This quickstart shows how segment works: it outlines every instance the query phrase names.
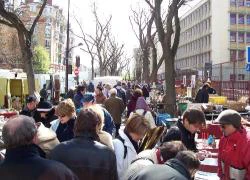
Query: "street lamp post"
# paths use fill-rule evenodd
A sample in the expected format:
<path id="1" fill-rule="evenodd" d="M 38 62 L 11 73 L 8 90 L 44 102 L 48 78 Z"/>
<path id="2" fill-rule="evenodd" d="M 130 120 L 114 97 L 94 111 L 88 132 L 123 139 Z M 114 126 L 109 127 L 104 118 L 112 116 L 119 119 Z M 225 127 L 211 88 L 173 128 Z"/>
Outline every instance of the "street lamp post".
<path id="1" fill-rule="evenodd" d="M 68 13 L 67 28 L 67 33 L 66 48 L 66 55 L 65 62 L 66 60 L 65 65 L 66 65 L 65 72 L 65 93 L 69 92 L 68 91 L 68 68 L 69 68 L 68 66 L 69 62 L 68 64 L 69 58 L 69 14 L 70 4 L 70 0 L 68 0 Z"/>

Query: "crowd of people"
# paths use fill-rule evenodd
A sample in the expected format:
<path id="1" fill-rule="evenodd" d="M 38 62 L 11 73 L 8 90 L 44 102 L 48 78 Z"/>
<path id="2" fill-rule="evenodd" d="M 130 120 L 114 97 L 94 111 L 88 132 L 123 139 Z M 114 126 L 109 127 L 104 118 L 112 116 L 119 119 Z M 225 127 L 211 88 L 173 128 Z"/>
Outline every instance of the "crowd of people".
<path id="1" fill-rule="evenodd" d="M 178 180 L 193 179 L 200 166 L 200 161 L 204 160 L 206 154 L 198 150 L 195 140 L 195 135 L 206 123 L 205 114 L 200 109 L 187 109 L 176 125 L 167 130 L 154 148 L 145 150 L 140 149 L 140 143 L 145 135 L 157 127 L 152 110 L 146 100 L 149 96 L 150 89 L 148 85 L 141 86 L 118 82 L 113 88 L 108 84 L 100 84 L 94 88 L 94 83 L 79 85 L 75 91 L 69 91 L 67 98 L 61 101 L 56 107 L 46 100 L 45 96 L 39 101 L 33 94 L 26 99 L 27 104 L 18 116 L 8 120 L 3 127 L 2 134 L 3 146 L 6 150 L 5 155 L 1 160 L 0 167 L 0 179 L 12 180 L 19 179 L 49 179 L 60 179 L 64 180 L 75 179 L 102 180 L 149 180 L 154 179 L 161 180 L 174 179 Z M 219 143 L 218 176 L 222 179 L 250 179 L 250 133 L 246 131 L 241 122 L 241 116 L 236 111 L 226 110 L 221 113 L 217 120 L 221 125 L 224 135 Z"/>

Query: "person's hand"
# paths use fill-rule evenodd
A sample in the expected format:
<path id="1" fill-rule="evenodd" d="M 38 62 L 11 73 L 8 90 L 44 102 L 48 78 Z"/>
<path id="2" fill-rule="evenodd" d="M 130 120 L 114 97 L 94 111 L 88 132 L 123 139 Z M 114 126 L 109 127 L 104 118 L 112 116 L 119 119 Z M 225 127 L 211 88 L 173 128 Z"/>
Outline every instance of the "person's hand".
<path id="1" fill-rule="evenodd" d="M 250 122 L 247 120 L 243 118 L 241 120 L 242 125 L 244 125 L 250 127 Z"/>
<path id="2" fill-rule="evenodd" d="M 197 153 L 196 154 L 199 160 L 202 161 L 207 157 L 208 153 L 206 150 L 202 150 Z"/>

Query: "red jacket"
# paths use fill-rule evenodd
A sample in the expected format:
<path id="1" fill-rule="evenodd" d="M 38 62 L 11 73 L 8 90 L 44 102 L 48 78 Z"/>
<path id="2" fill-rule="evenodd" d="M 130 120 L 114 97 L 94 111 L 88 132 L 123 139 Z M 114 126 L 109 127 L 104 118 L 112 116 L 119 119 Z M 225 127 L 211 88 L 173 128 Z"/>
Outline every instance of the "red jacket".
<path id="1" fill-rule="evenodd" d="M 221 138 L 219 146 L 218 163 L 218 175 L 222 180 L 237 179 L 245 179 L 249 180 L 250 178 L 250 132 L 247 132 L 245 128 L 243 128 L 226 137 L 224 136 Z M 243 175 L 243 178 L 240 178 L 239 174 Z M 230 179 L 230 175 L 231 173 L 231 177 Z"/>

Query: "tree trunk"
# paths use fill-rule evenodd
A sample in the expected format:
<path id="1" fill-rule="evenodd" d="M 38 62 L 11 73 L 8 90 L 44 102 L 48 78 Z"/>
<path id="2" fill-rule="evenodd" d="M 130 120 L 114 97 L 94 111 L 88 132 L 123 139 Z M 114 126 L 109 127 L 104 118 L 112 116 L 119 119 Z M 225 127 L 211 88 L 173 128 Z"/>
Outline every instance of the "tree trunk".
<path id="1" fill-rule="evenodd" d="M 165 107 L 166 112 L 173 116 L 174 117 L 176 110 L 176 100 L 175 83 L 175 74 L 174 63 L 174 59 L 175 59 L 171 52 L 172 51 L 168 52 L 167 53 L 165 61 L 165 76 L 166 94 L 167 104 Z"/>
<path id="2" fill-rule="evenodd" d="M 91 69 L 92 67 L 91 74 L 91 80 L 94 80 L 94 59 L 92 59 L 91 62 Z"/>
<path id="3" fill-rule="evenodd" d="M 21 49 L 24 66 L 25 71 L 27 75 L 28 89 L 29 95 L 30 95 L 34 94 L 35 90 L 35 79 L 34 74 L 33 65 L 32 61 L 33 55 L 30 42 L 31 42 L 31 37 L 30 35 L 30 39 L 25 41 L 24 34 L 25 33 L 20 30 L 18 30 L 18 33 L 19 41 Z"/>
<path id="4" fill-rule="evenodd" d="M 158 73 L 157 64 L 157 50 L 155 46 L 153 47 L 152 48 L 152 52 L 151 50 L 152 54 L 152 72 L 150 78 L 151 83 L 156 82 L 157 82 L 157 71 Z"/>
<path id="5" fill-rule="evenodd" d="M 149 81 L 149 72 L 150 74 L 149 69 L 149 52 L 148 50 L 144 50 L 143 55 L 143 82 L 144 80 L 147 84 Z"/>

